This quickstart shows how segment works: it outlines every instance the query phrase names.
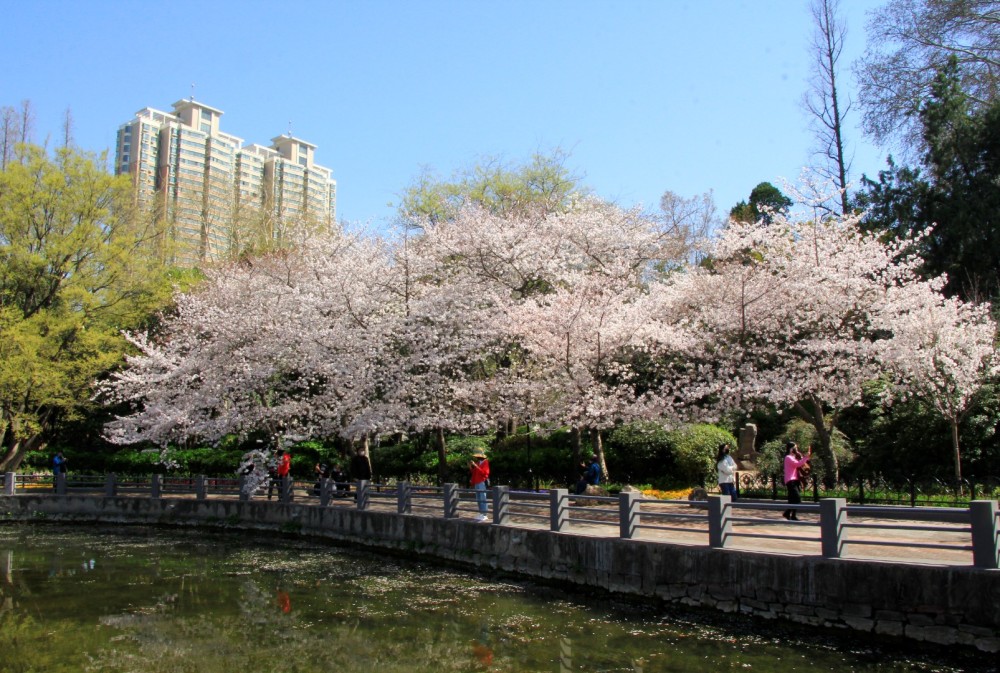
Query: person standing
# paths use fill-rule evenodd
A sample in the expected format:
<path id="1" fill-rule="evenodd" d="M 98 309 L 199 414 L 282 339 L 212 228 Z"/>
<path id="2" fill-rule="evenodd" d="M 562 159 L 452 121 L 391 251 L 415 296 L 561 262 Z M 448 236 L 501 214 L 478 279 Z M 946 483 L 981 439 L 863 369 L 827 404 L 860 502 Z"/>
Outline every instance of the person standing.
<path id="1" fill-rule="evenodd" d="M 329 473 L 329 477 L 333 482 L 335 493 L 338 497 L 343 495 L 349 492 L 349 485 L 347 476 L 336 462 L 333 462 Z"/>
<path id="2" fill-rule="evenodd" d="M 811 460 L 811 445 L 808 455 L 803 457 L 794 441 L 788 441 L 786 445 L 786 449 L 783 464 L 784 480 L 787 491 L 788 503 L 792 505 L 801 503 L 799 469 Z M 795 508 L 788 508 L 783 513 L 783 517 L 789 520 L 798 520 Z"/>
<path id="3" fill-rule="evenodd" d="M 315 483 L 313 489 L 313 495 L 321 495 L 323 480 L 329 478 L 330 471 L 327 463 L 318 461 L 314 466 Z"/>
<path id="4" fill-rule="evenodd" d="M 277 475 L 281 480 L 289 476 L 291 464 L 291 455 L 287 450 L 281 452 L 281 456 L 278 463 L 277 470 Z"/>
<path id="5" fill-rule="evenodd" d="M 362 480 L 367 481 L 371 481 L 372 477 L 372 469 L 370 461 L 365 450 L 359 449 L 351 459 L 350 464 L 350 475 L 352 480 L 356 482 Z"/>
<path id="6" fill-rule="evenodd" d="M 717 458 L 718 483 L 721 494 L 730 496 L 733 501 L 737 500 L 737 491 L 735 485 L 735 477 L 737 468 L 737 464 L 730 454 L 730 446 L 724 443 L 719 446 Z"/>
<path id="7" fill-rule="evenodd" d="M 53 458 L 53 489 L 58 492 L 59 488 L 58 483 L 59 481 L 59 475 L 66 475 L 66 459 L 60 450 Z"/>
<path id="8" fill-rule="evenodd" d="M 67 460 L 62 451 L 56 453 L 53 459 L 53 476 L 66 473 L 66 464 Z"/>
<path id="9" fill-rule="evenodd" d="M 267 462 L 268 480 L 268 500 L 272 499 L 274 489 L 278 479 L 277 472 L 278 466 L 280 462 L 280 458 L 281 450 L 275 448 Z"/>
<path id="10" fill-rule="evenodd" d="M 268 499 L 271 499 L 272 489 L 275 483 L 278 483 L 279 493 L 279 500 L 281 500 L 284 487 L 284 481 L 289 476 L 291 463 L 291 454 L 285 450 L 278 450 L 278 457 L 275 472 L 275 477 L 272 481 L 268 493 Z"/>
<path id="11" fill-rule="evenodd" d="M 470 482 L 475 492 L 478 505 L 479 515 L 476 520 L 480 522 L 484 522 L 488 520 L 487 513 L 488 510 L 486 492 L 490 471 L 489 463 L 485 454 L 482 450 L 478 450 L 473 454 L 473 458 L 470 462 Z"/>

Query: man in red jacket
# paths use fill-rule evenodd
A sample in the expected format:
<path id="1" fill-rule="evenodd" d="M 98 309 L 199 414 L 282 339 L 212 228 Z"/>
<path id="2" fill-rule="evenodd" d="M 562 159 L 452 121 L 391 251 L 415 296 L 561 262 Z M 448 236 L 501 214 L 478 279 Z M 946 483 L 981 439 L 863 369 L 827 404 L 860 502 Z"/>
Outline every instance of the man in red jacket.
<path id="1" fill-rule="evenodd" d="M 289 452 L 283 450 L 279 450 L 275 452 L 278 454 L 277 463 L 272 480 L 269 485 L 268 492 L 268 499 L 270 500 L 272 496 L 272 492 L 275 484 L 279 484 L 279 498 L 282 491 L 280 486 L 283 482 L 284 478 L 288 476 L 290 471 L 291 457 Z"/>
<path id="2" fill-rule="evenodd" d="M 291 457 L 290 453 L 286 451 L 283 451 L 277 468 L 277 475 L 280 479 L 288 476 L 290 471 Z"/>

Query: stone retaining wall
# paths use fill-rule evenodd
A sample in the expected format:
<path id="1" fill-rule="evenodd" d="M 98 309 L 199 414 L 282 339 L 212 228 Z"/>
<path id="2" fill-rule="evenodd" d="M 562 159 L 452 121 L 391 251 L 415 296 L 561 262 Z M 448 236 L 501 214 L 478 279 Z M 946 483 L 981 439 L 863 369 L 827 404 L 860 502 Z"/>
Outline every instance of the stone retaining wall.
<path id="1" fill-rule="evenodd" d="M 820 626 L 844 628 L 948 645 L 961 644 L 989 652 L 1000 652 L 1000 570 L 832 559 L 675 545 L 639 540 L 595 537 L 444 519 L 351 509 L 249 501 L 34 495 L 0 496 L 0 520 L 39 520 L 228 527 L 296 533 L 438 558 L 479 568 L 488 568 L 684 604 Z"/>

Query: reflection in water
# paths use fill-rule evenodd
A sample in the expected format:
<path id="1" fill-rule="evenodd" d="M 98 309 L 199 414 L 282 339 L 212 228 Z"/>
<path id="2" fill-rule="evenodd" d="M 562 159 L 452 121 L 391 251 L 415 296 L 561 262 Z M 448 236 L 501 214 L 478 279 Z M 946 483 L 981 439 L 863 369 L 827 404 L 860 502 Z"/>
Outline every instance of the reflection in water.
<path id="1" fill-rule="evenodd" d="M 281 611 L 286 614 L 291 612 L 291 599 L 288 593 L 279 589 L 277 592 L 277 602 Z"/>
<path id="2" fill-rule="evenodd" d="M 490 637 L 488 621 L 484 619 L 480 623 L 479 634 L 477 639 L 472 646 L 472 653 L 476 660 L 481 664 L 488 667 L 493 663 L 493 651 Z"/>
<path id="3" fill-rule="evenodd" d="M 631 671 L 635 672 L 727 670 L 869 672 L 978 670 L 970 662 L 921 660 L 911 644 L 889 650 L 825 640 L 802 630 L 759 625 L 737 618 L 660 614 L 653 607 L 588 596 L 585 603 L 562 591 L 531 584 L 494 581 L 434 567 L 292 540 L 266 540 L 233 534 L 165 533 L 136 528 L 111 532 L 50 527 L 0 526 L 0 560 L 4 565 L 0 591 L 0 673 L 17 670 L 131 672 L 310 671 Z"/>
<path id="4" fill-rule="evenodd" d="M 563 636 L 560 640 L 560 656 L 559 654 L 560 673 L 571 671 L 573 670 L 572 663 L 572 646 L 570 640 Z"/>

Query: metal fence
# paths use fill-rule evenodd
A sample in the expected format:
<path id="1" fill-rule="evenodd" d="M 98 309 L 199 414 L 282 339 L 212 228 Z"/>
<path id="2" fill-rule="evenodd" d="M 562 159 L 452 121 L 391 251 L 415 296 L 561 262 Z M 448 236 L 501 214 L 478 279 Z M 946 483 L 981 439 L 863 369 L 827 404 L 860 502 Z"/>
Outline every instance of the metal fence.
<path id="1" fill-rule="evenodd" d="M 841 497 L 854 504 L 921 506 L 966 506 L 970 501 L 980 499 L 997 499 L 1000 495 L 1000 478 L 967 479 L 957 488 L 954 483 L 937 479 L 921 480 L 913 479 L 893 480 L 879 475 L 842 480 L 834 488 L 826 488 L 818 478 L 812 476 L 802 487 L 802 498 L 816 502 L 823 498 Z M 738 490 L 744 497 L 777 500 L 786 498 L 786 491 L 778 476 L 759 473 L 740 473 L 737 477 Z"/>
<path id="2" fill-rule="evenodd" d="M 494 486 L 487 494 L 487 523 L 592 535 L 731 548 L 821 555 L 827 558 L 891 558 L 895 561 L 925 562 L 929 559 L 990 569 L 1000 568 L 1000 513 L 996 500 L 974 500 L 965 507 L 929 507 L 849 504 L 844 497 L 822 498 L 819 502 L 793 505 L 804 518 L 796 522 L 779 516 L 790 504 L 712 495 L 701 501 L 649 499 L 634 491 L 613 496 L 573 495 L 563 488 L 546 491 L 516 491 L 507 486 Z M 479 514 L 477 491 L 449 483 L 439 487 L 413 485 L 407 482 L 387 484 L 325 480 L 317 483 L 295 482 L 288 478 L 249 494 L 242 479 L 139 477 L 120 478 L 116 475 L 18 475 L 8 472 L 3 478 L 3 495 L 49 494 L 54 497 L 75 494 L 109 497 L 249 499 L 269 497 L 268 490 L 276 490 L 277 502 L 322 507 L 337 506 L 399 514 L 469 520 Z"/>

